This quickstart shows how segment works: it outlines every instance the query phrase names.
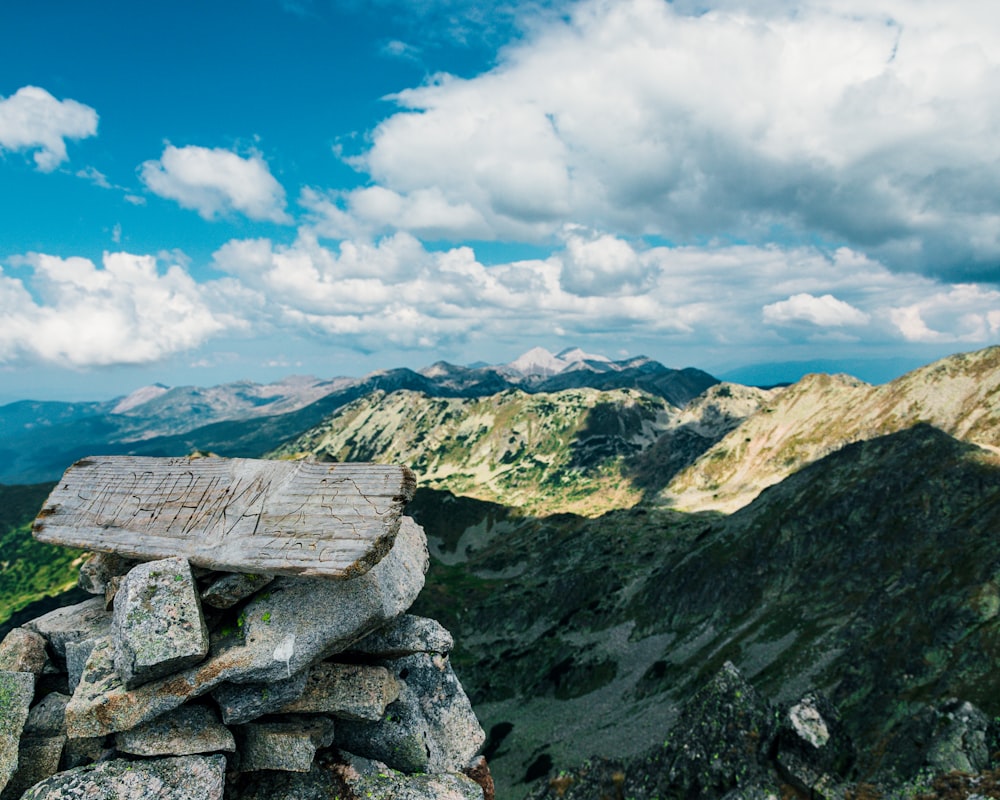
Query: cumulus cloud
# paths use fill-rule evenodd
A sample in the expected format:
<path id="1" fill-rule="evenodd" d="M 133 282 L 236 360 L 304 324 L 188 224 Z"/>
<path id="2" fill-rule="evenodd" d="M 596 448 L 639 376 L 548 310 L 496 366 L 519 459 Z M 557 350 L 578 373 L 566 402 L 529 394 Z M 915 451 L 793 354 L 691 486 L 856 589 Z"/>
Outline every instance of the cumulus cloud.
<path id="1" fill-rule="evenodd" d="M 181 267 L 174 265 L 160 273 L 154 257 L 119 252 L 105 254 L 101 268 L 86 258 L 62 258 L 36 253 L 17 260 L 20 266 L 32 269 L 31 280 L 27 283 L 0 270 L 0 309 L 5 323 L 0 329 L 0 362 L 37 361 L 72 367 L 84 367 L 153 362 L 177 351 L 193 348 L 226 328 L 238 326 L 239 320 L 211 308 L 204 287 L 199 287 Z"/>
<path id="2" fill-rule="evenodd" d="M 905 339 L 912 342 L 937 343 L 966 343 L 973 344 L 996 339 L 1000 330 L 1000 292 L 973 284 L 962 284 L 930 294 L 913 303 L 890 309 L 890 318 Z"/>
<path id="3" fill-rule="evenodd" d="M 763 306 L 763 318 L 766 323 L 775 324 L 786 324 L 803 322 L 820 327 L 864 326 L 870 319 L 867 314 L 830 294 L 825 294 L 819 297 L 806 293 L 799 293 L 784 300 Z"/>
<path id="4" fill-rule="evenodd" d="M 257 299 L 243 304 L 262 324 L 329 339 L 343 346 L 374 352 L 387 344 L 418 349 L 504 340 L 537 340 L 550 335 L 657 341 L 659 346 L 742 347 L 850 338 L 862 332 L 869 343 L 904 343 L 913 339 L 901 319 L 909 307 L 944 326 L 946 314 L 960 307 L 961 315 L 982 320 L 978 328 L 968 327 L 969 340 L 984 343 L 996 339 L 1000 310 L 995 293 L 976 285 L 958 301 L 947 285 L 918 275 L 894 273 L 860 253 L 844 248 L 827 255 L 811 247 L 782 248 L 777 246 L 649 247 L 608 234 L 572 227 L 563 233 L 563 246 L 545 258 L 484 265 L 470 246 L 432 252 L 409 233 L 399 232 L 374 240 L 345 240 L 330 248 L 306 230 L 289 246 L 264 239 L 232 240 L 215 253 L 213 263 Z"/>
<path id="5" fill-rule="evenodd" d="M 565 222 L 690 244 L 721 236 L 764 244 L 777 234 L 786 242 L 826 239 L 879 258 L 893 269 L 968 279 L 992 275 L 1000 250 L 1000 219 L 992 190 L 1000 180 L 1000 109 L 993 92 L 1000 69 L 1000 11 L 969 0 L 946 4 L 920 0 L 813 0 L 798 4 L 720 0 L 709 3 L 667 3 L 656 0 L 585 0 L 531 28 L 530 35 L 502 50 L 497 67 L 470 80 L 444 75 L 395 96 L 401 110 L 376 127 L 370 149 L 355 161 L 400 208 L 433 190 L 441 207 L 464 210 L 463 216 L 436 215 L 435 224 L 459 240 L 477 216 L 492 237 L 538 242 L 558 234 Z M 360 215 L 388 221 L 388 204 L 364 210 L 358 197 Z"/>
<path id="6" fill-rule="evenodd" d="M 159 160 L 145 161 L 140 168 L 141 181 L 155 194 L 176 201 L 183 207 L 194 210 L 207 220 L 234 213 L 239 213 L 253 220 L 290 223 L 291 219 L 285 211 L 286 203 L 284 189 L 271 173 L 268 166 L 261 156 L 256 154 L 244 158 L 228 150 L 218 148 L 212 149 L 196 146 L 176 147 L 168 144 Z"/>
<path id="7" fill-rule="evenodd" d="M 87 138 L 97 134 L 98 114 L 94 109 L 71 99 L 60 101 L 44 89 L 33 86 L 25 86 L 9 97 L 0 99 L 0 150 L 20 151 L 25 150 L 34 151 L 33 158 L 39 170 L 50 173 L 68 158 L 65 140 Z"/>

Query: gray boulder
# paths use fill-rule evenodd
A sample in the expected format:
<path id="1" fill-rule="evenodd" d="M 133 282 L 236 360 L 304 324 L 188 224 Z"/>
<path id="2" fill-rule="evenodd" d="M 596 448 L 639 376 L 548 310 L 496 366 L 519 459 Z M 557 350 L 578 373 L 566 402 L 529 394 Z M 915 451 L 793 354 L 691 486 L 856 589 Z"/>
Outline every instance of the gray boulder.
<path id="1" fill-rule="evenodd" d="M 92 653 L 97 639 L 89 638 L 65 643 L 65 658 L 68 688 L 71 693 L 75 692 L 87 661 Z"/>
<path id="2" fill-rule="evenodd" d="M 832 798 L 842 793 L 841 783 L 846 779 L 855 759 L 853 747 L 836 709 L 822 693 L 811 692 L 786 708 L 781 715 L 777 735 L 776 765 L 783 778 L 800 791 L 817 798 Z"/>
<path id="3" fill-rule="evenodd" d="M 354 754 L 383 762 L 403 772 L 459 772 L 468 765 L 485 741 L 485 735 L 446 656 L 435 654 L 416 654 L 383 663 L 400 682 L 400 697 L 387 707 L 385 717 L 377 722 L 341 721 L 338 727 L 338 746 Z"/>
<path id="4" fill-rule="evenodd" d="M 237 727 L 240 743 L 239 770 L 246 772 L 265 770 L 273 770 L 299 772 L 309 772 L 318 749 L 331 746 L 334 739 L 334 722 L 328 718 L 320 716 L 310 717 L 288 717 L 284 722 L 260 723 L 251 723 Z"/>
<path id="5" fill-rule="evenodd" d="M 19 740 L 27 719 L 35 688 L 35 677 L 32 673 L 22 672 L 0 671 L 0 791 L 6 786 L 18 765 Z"/>
<path id="6" fill-rule="evenodd" d="M 214 690 L 211 694 L 221 710 L 223 722 L 228 725 L 245 723 L 277 711 L 302 695 L 307 685 L 308 671 L 303 671 L 285 680 L 256 684 L 223 684 Z"/>
<path id="7" fill-rule="evenodd" d="M 78 576 L 78 587 L 91 594 L 106 597 L 110 583 L 114 579 L 125 575 L 140 562 L 114 553 L 107 553 L 100 552 L 92 554 L 89 559 L 82 564 Z"/>
<path id="8" fill-rule="evenodd" d="M 273 576 L 242 573 L 222 573 L 201 593 L 201 599 L 204 604 L 218 609 L 227 609 L 257 592 L 273 580 Z"/>
<path id="9" fill-rule="evenodd" d="M 301 695 L 280 709 L 281 713 L 326 713 L 341 719 L 378 721 L 384 716 L 387 706 L 399 697 L 400 686 L 386 668 L 378 666 L 323 662 L 312 667 L 308 672 L 308 679 Z"/>
<path id="10" fill-rule="evenodd" d="M 450 653 L 454 643 L 451 634 L 436 620 L 409 614 L 404 614 L 361 640 L 351 648 L 351 652 L 379 658 L 396 658 L 416 653 Z"/>
<path id="11" fill-rule="evenodd" d="M 39 676 L 45 669 L 48 659 L 46 652 L 46 641 L 39 633 L 23 628 L 13 628 L 0 643 L 0 670 L 16 672 L 29 672 Z"/>
<path id="12" fill-rule="evenodd" d="M 67 740 L 65 735 L 55 735 L 51 736 L 25 736 L 19 741 L 18 766 L 1 795 L 0 800 L 6 800 L 20 797 L 26 789 L 58 772 L 64 747 Z"/>
<path id="13" fill-rule="evenodd" d="M 115 599 L 113 621 L 115 650 L 114 663 L 125 687 L 130 689 L 202 661 L 208 653 L 209 638 L 193 574 L 186 559 L 177 557 L 143 563 L 133 568 L 123 579 Z"/>
<path id="14" fill-rule="evenodd" d="M 174 755 L 179 756 L 224 751 L 235 752 L 235 740 L 231 731 L 219 722 L 214 712 L 209 707 L 198 705 L 186 705 L 127 731 L 119 732 L 115 738 L 117 749 L 121 752 L 144 756 Z"/>
<path id="15" fill-rule="evenodd" d="M 67 695 L 57 692 L 51 692 L 30 709 L 23 730 L 25 734 L 38 736 L 64 734 L 66 729 L 65 720 L 66 707 L 70 699 Z"/>
<path id="16" fill-rule="evenodd" d="M 65 642 L 86 639 L 95 639 L 110 634 L 111 615 L 106 609 L 102 598 L 94 598 L 75 605 L 61 608 L 25 623 L 23 627 L 38 633 L 48 641 L 53 651 L 60 659 L 65 659 Z"/>
<path id="17" fill-rule="evenodd" d="M 129 690 L 106 664 L 97 644 L 67 710 L 67 724 L 70 736 L 96 736 L 128 729 L 205 693 L 227 681 L 237 683 L 260 683 L 286 679 L 334 653 L 342 651 L 373 630 L 406 611 L 422 588 L 428 561 L 425 532 L 409 518 L 404 518 L 395 542 L 388 555 L 363 575 L 347 580 L 280 578 L 244 608 L 243 642 L 217 641 L 208 659 L 197 666 Z"/>
<path id="18" fill-rule="evenodd" d="M 56 774 L 34 785 L 23 795 L 22 800 L 74 800 L 78 798 L 99 798 L 103 800 L 222 800 L 226 762 L 222 755 L 210 756 L 188 756 L 141 761 L 112 760 L 76 768 Z"/>
<path id="19" fill-rule="evenodd" d="M 466 775 L 454 772 L 418 775 L 402 774 L 377 761 L 347 755 L 344 762 L 334 767 L 332 771 L 338 776 L 342 783 L 356 798 L 391 798 L 395 800 L 483 800 L 484 794 L 481 786 Z"/>

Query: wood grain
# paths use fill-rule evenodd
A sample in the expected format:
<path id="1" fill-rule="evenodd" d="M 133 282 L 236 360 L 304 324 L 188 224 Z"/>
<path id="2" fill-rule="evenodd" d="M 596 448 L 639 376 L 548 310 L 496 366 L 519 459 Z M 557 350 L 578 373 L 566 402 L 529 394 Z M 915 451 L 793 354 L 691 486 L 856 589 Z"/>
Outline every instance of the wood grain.
<path id="1" fill-rule="evenodd" d="M 194 565 L 225 571 L 344 578 L 364 573 L 385 555 L 395 539 L 404 506 L 415 490 L 415 477 L 407 467 L 362 463 L 286 462 L 248 459 L 99 456 L 81 460 L 68 469 L 34 521 L 33 533 L 41 541 L 142 559 L 184 556 Z"/>

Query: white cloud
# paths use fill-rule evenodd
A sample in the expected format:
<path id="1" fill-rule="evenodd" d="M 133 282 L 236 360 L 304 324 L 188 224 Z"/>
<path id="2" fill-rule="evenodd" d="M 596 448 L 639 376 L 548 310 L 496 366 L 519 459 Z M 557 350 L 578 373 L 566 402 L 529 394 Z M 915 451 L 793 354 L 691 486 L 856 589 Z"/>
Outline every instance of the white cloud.
<path id="1" fill-rule="evenodd" d="M 250 219 L 290 224 L 291 220 L 285 211 L 286 202 L 284 189 L 273 176 L 264 160 L 257 153 L 245 158 L 222 148 L 210 149 L 196 146 L 176 147 L 167 144 L 160 159 L 147 161 L 140 166 L 140 178 L 154 194 L 177 201 L 183 207 L 197 211 L 204 218 L 210 220 L 216 217 L 239 212 Z"/>
<path id="2" fill-rule="evenodd" d="M 68 159 L 65 140 L 87 138 L 97 134 L 98 116 L 94 109 L 71 99 L 60 101 L 44 89 L 33 86 L 25 86 L 9 97 L 0 99 L 0 149 L 15 151 L 35 150 L 33 157 L 38 169 L 44 172 L 51 172 Z"/>
<path id="3" fill-rule="evenodd" d="M 895 307 L 890 310 L 890 319 L 907 341 L 930 343 L 937 342 L 977 344 L 986 341 L 995 341 L 1000 333 L 1000 291 L 971 284 L 962 284 L 930 294 L 908 305 Z"/>
<path id="4" fill-rule="evenodd" d="M 91 165 L 85 168 L 76 172 L 76 176 L 90 181 L 101 188 L 110 189 L 114 188 L 105 175 Z"/>
<path id="5" fill-rule="evenodd" d="M 561 278 L 563 286 L 569 291 L 583 296 L 635 294 L 648 287 L 655 276 L 655 264 L 643 259 L 628 243 L 609 234 L 589 235 L 577 227 L 570 227 L 567 232 L 565 253 Z"/>
<path id="6" fill-rule="evenodd" d="M 806 293 L 798 293 L 782 301 L 766 305 L 762 309 L 764 322 L 771 324 L 786 324 L 804 322 L 820 327 L 861 326 L 867 324 L 870 318 L 867 314 L 829 294 L 825 294 L 819 297 Z"/>
<path id="7" fill-rule="evenodd" d="M 982 275 L 1000 259 L 1000 215 L 996 210 L 994 187 L 1000 182 L 1000 106 L 994 96 L 1000 68 L 1000 11 L 971 0 L 943 4 L 926 0 L 817 0 L 794 5 L 720 0 L 707 4 L 664 3 L 659 0 L 586 0 L 571 7 L 568 15 L 537 24 L 526 38 L 502 50 L 497 68 L 469 80 L 445 76 L 395 96 L 402 108 L 375 129 L 371 148 L 355 161 L 401 209 L 420 193 L 435 192 L 442 207 L 472 211 L 453 220 L 439 214 L 434 222 L 460 240 L 474 214 L 483 221 L 491 237 L 540 242 L 556 234 L 567 220 L 594 229 L 663 236 L 684 243 L 725 235 L 764 244 L 778 234 L 787 240 L 818 234 L 878 257 L 898 271 L 920 270 L 939 275 Z M 397 227 L 419 233 L 404 217 Z"/>
<path id="8" fill-rule="evenodd" d="M 538 340 L 555 332 L 568 337 L 603 337 L 619 346 L 622 341 L 657 340 L 660 347 L 741 347 L 854 340 L 862 327 L 867 344 L 908 342 L 911 338 L 897 321 L 902 306 L 934 307 L 942 318 L 951 311 L 984 324 L 966 330 L 970 342 L 995 342 L 1000 314 L 994 292 L 975 285 L 960 303 L 942 304 L 950 289 L 938 281 L 912 274 L 897 274 L 856 252 L 842 249 L 829 256 L 807 247 L 786 249 L 775 246 L 641 247 L 607 234 L 572 227 L 565 233 L 565 246 L 545 258 L 484 265 L 469 246 L 430 252 L 412 235 L 400 232 L 375 241 L 347 239 L 331 250 L 305 231 L 293 245 L 281 245 L 265 239 L 231 241 L 214 254 L 215 266 L 228 274 L 257 299 L 241 303 L 262 326 L 278 326 L 301 334 L 322 336 L 347 347 L 376 352 L 387 343 L 410 348 L 438 348 L 459 343 Z M 760 325 L 762 307 L 767 325 Z"/>
<path id="9" fill-rule="evenodd" d="M 159 273 L 155 258 L 121 252 L 105 254 L 101 269 L 88 259 L 33 254 L 17 260 L 19 264 L 34 270 L 29 286 L 0 270 L 0 309 L 5 323 L 0 328 L 0 362 L 37 361 L 72 367 L 83 367 L 153 362 L 175 352 L 193 348 L 224 329 L 238 326 L 238 319 L 210 309 L 203 289 L 179 266 L 171 266 Z"/>

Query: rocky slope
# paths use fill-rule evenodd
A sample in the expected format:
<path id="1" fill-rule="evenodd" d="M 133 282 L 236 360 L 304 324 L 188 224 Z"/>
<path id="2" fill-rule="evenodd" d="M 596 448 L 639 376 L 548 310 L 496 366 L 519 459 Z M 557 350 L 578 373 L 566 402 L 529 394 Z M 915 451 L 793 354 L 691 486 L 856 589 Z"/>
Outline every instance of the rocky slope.
<path id="1" fill-rule="evenodd" d="M 528 394 L 514 389 L 484 398 L 436 398 L 408 391 L 369 394 L 341 409 L 320 425 L 271 454 L 277 457 L 319 457 L 337 461 L 372 461 L 409 464 L 423 485 L 451 489 L 454 493 L 538 509 L 562 508 L 589 511 L 634 505 L 640 495 L 619 478 L 622 458 L 647 448 L 666 428 L 673 409 L 664 400 L 628 390 L 603 392 L 592 389 L 578 389 L 549 394 Z"/>
<path id="2" fill-rule="evenodd" d="M 287 458 L 311 457 L 339 461 L 370 461 L 409 464 L 423 485 L 522 508 L 536 513 L 557 511 L 593 514 L 634 505 L 650 487 L 660 488 L 670 475 L 684 468 L 770 396 L 769 392 L 718 383 L 680 409 L 662 397 L 637 390 L 584 388 L 529 394 L 515 388 L 485 397 L 436 397 L 415 391 L 373 392 L 341 408 L 317 426 L 272 452 L 270 457 Z"/>
<path id="3" fill-rule="evenodd" d="M 418 494 L 415 513 L 428 530 L 445 531 L 432 541 L 433 563 L 419 613 L 436 613 L 458 636 L 455 664 L 492 739 L 487 748 L 500 785 L 513 787 L 511 796 L 528 791 L 528 781 L 578 766 L 591 755 L 635 757 L 664 740 L 685 701 L 731 660 L 756 688 L 781 704 L 818 688 L 831 698 L 860 754 L 851 780 L 876 779 L 910 758 L 896 744 L 912 718 L 947 696 L 977 703 L 990 716 L 1000 713 L 994 664 L 1000 656 L 1000 558 L 994 540 L 1000 525 L 1000 461 L 992 454 L 924 425 L 913 429 L 845 447 L 774 487 L 735 515 L 689 514 L 638 507 L 590 520 L 574 517 L 529 518 L 492 505 Z"/>
<path id="4" fill-rule="evenodd" d="M 951 356 L 879 386 L 870 386 L 847 376 L 811 375 L 773 396 L 772 400 L 704 453 L 699 459 L 670 482 L 661 496 L 661 501 L 686 510 L 712 509 L 730 512 L 747 504 L 765 487 L 776 483 L 810 463 L 846 444 L 906 429 L 916 423 L 928 423 L 964 441 L 992 448 L 1000 447 L 1000 346 L 976 352 Z"/>

